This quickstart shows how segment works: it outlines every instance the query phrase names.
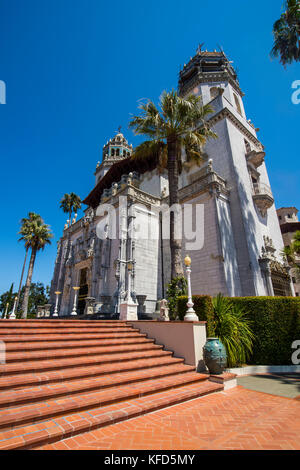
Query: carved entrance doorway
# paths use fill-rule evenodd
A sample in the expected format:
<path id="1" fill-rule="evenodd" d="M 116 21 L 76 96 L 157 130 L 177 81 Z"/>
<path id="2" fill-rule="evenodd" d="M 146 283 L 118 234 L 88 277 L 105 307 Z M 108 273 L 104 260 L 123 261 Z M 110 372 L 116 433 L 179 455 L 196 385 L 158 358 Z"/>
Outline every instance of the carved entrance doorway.
<path id="1" fill-rule="evenodd" d="M 271 276 L 274 293 L 274 296 L 291 296 L 292 294 L 290 284 L 290 278 L 289 276 L 277 271 L 271 271 Z"/>
<path id="2" fill-rule="evenodd" d="M 79 316 L 84 314 L 85 306 L 85 300 L 88 295 L 88 284 L 87 280 L 88 268 L 84 268 L 80 270 L 79 281 L 80 290 L 79 288 L 78 307 L 78 312 Z"/>

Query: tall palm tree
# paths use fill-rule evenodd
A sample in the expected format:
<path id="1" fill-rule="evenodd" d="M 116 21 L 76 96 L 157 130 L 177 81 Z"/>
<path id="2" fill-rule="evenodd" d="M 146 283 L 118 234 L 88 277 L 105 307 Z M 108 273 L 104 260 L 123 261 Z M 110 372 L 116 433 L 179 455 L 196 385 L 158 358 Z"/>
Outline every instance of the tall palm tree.
<path id="1" fill-rule="evenodd" d="M 27 239 L 27 235 L 28 235 L 31 229 L 31 222 L 35 220 L 37 221 L 41 219 L 40 215 L 37 214 L 33 212 L 28 213 L 28 218 L 22 218 L 21 223 L 21 228 L 19 234 L 21 234 L 22 235 L 19 241 L 24 241 L 25 243 L 25 256 L 22 269 L 21 275 L 18 292 L 17 296 L 16 311 L 18 311 L 18 308 L 22 286 L 23 279 L 27 257 L 30 246 L 30 245 Z"/>
<path id="2" fill-rule="evenodd" d="M 285 246 L 282 252 L 283 257 L 284 256 L 295 271 L 296 276 L 300 279 L 300 264 L 299 260 L 300 254 L 300 231 L 296 231 L 293 236 L 292 242 L 289 246 Z"/>
<path id="3" fill-rule="evenodd" d="M 26 228 L 21 238 L 25 242 L 25 246 L 31 249 L 31 254 L 25 286 L 22 307 L 22 318 L 27 318 L 28 303 L 29 295 L 35 261 L 37 252 L 44 249 L 46 245 L 51 243 L 50 240 L 53 236 L 48 225 L 45 224 L 42 218 L 39 216 L 32 219 L 28 218 L 28 222 L 26 224 Z"/>
<path id="4" fill-rule="evenodd" d="M 69 219 L 71 225 L 72 216 L 72 212 L 77 212 L 81 207 L 81 198 L 77 195 L 75 193 L 71 192 L 70 194 L 65 193 L 63 197 L 61 200 L 60 208 L 62 208 L 64 212 L 69 214 Z"/>
<path id="5" fill-rule="evenodd" d="M 204 159 L 203 147 L 209 137 L 217 137 L 210 129 L 206 119 L 207 115 L 212 112 L 212 108 L 208 105 L 203 106 L 201 98 L 191 95 L 186 98 L 181 98 L 175 90 L 169 92 L 162 92 L 159 104 L 160 110 L 158 110 L 154 103 L 150 100 L 140 105 L 141 113 L 131 119 L 129 126 L 134 129 L 135 134 L 148 136 L 150 140 L 144 142 L 135 149 L 133 158 L 157 157 L 159 167 L 166 167 L 168 172 L 169 188 L 169 206 L 179 203 L 178 184 L 178 178 L 183 164 L 181 150 L 185 149 L 188 161 L 195 160 L 198 164 L 203 163 Z M 171 261 L 171 280 L 183 276 L 181 253 L 181 240 L 175 238 L 176 214 L 172 211 L 170 215 L 170 239 Z"/>
<path id="6" fill-rule="evenodd" d="M 280 57 L 280 61 L 284 67 L 288 64 L 290 64 L 294 61 L 300 61 L 300 0 L 287 0 L 285 3 L 286 10 L 274 24 L 273 28 L 274 44 L 271 53 L 271 57 Z"/>

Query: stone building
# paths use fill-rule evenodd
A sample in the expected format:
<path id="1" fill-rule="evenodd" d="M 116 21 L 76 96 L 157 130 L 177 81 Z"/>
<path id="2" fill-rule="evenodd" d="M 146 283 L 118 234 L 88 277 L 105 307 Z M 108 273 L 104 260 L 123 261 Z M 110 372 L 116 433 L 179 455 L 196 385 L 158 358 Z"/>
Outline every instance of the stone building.
<path id="1" fill-rule="evenodd" d="M 277 210 L 278 217 L 283 239 L 284 246 L 290 246 L 293 240 L 295 232 L 300 230 L 300 222 L 298 218 L 298 209 L 294 207 L 282 207 Z M 300 296 L 300 283 L 299 274 L 292 268 L 291 273 L 295 294 L 296 296 Z M 300 266 L 300 256 L 296 260 Z"/>
<path id="2" fill-rule="evenodd" d="M 257 129 L 246 116 L 243 103 L 243 96 L 234 67 L 223 52 L 205 52 L 198 49 L 197 54 L 181 69 L 178 88 L 182 97 L 192 93 L 202 96 L 204 104 L 209 103 L 214 110 L 208 118 L 211 126 L 219 138 L 208 141 L 205 150 L 208 158 L 200 168 L 183 157 L 184 163 L 180 178 L 180 204 L 194 211 L 185 220 L 190 223 L 199 215 L 196 237 L 203 240 L 196 250 L 187 238 L 183 236 L 183 256 L 188 252 L 192 259 L 192 290 L 194 294 L 216 294 L 220 292 L 229 296 L 294 295 L 288 267 L 280 255 L 283 242 L 266 168 L 264 147 L 257 136 Z M 170 278 L 169 240 L 164 237 L 164 220 L 162 208 L 168 203 L 168 180 L 166 172 L 157 168 L 155 157 L 139 162 L 131 158 L 132 148 L 120 131 L 103 146 L 102 164 L 97 164 L 95 175 L 95 186 L 84 200 L 87 207 L 83 218 L 66 227 L 59 242 L 51 290 L 51 304 L 55 303 L 55 291 L 61 291 L 59 310 L 61 315 L 71 314 L 73 301 L 73 286 L 80 286 L 78 313 L 100 313 L 105 316 L 119 313 L 121 303 L 127 295 L 128 282 L 131 281 L 131 296 L 139 305 L 139 315 L 153 316 L 157 301 L 165 297 L 167 284 Z M 152 236 L 136 236 L 145 226 Z M 115 225 L 115 213 L 118 221 Z"/>

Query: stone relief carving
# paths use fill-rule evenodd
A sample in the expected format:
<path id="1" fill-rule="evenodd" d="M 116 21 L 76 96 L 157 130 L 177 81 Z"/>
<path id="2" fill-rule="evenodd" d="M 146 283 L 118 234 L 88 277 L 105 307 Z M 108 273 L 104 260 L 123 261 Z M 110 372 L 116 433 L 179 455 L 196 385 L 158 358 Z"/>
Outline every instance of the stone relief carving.
<path id="1" fill-rule="evenodd" d="M 95 215 L 94 209 L 90 208 L 86 211 L 84 218 L 83 216 L 81 223 L 82 226 L 86 226 L 90 224 L 92 221 Z"/>

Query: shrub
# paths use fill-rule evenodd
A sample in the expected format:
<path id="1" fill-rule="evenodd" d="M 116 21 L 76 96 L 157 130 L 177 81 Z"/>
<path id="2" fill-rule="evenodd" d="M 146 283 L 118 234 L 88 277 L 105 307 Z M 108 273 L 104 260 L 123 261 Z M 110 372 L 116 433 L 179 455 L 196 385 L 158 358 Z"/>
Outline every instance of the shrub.
<path id="1" fill-rule="evenodd" d="M 291 356 L 293 351 L 291 347 L 293 341 L 300 340 L 300 298 L 294 297 L 268 297 L 242 297 L 228 298 L 234 308 L 241 308 L 250 322 L 251 328 L 254 335 L 252 353 L 248 360 L 249 364 L 266 365 L 286 365 L 291 364 Z M 193 296 L 194 308 L 200 320 L 207 321 L 207 335 L 210 337 L 216 335 L 216 327 L 215 318 L 212 300 L 211 296 Z M 178 297 L 178 313 L 180 320 L 183 320 L 186 310 L 187 297 Z"/>
<path id="2" fill-rule="evenodd" d="M 300 339 L 300 298 L 290 297 L 242 297 L 240 298 L 232 298 L 231 300 L 235 305 L 240 306 L 246 311 L 253 324 L 254 341 L 253 348 L 253 353 L 251 359 L 251 363 L 255 364 L 270 365 L 280 365 L 291 364 L 291 358 L 292 352 L 291 345 L 294 340 Z"/>
<path id="3" fill-rule="evenodd" d="M 166 296 L 167 296 L 169 310 L 170 318 L 171 320 L 175 320 L 178 316 L 177 305 L 178 307 L 178 298 L 181 296 L 185 295 L 187 292 L 187 282 L 185 278 L 183 277 L 177 277 L 172 280 L 168 285 Z"/>
<path id="4" fill-rule="evenodd" d="M 215 331 L 215 336 L 219 338 L 225 347 L 227 354 L 227 367 L 235 367 L 244 364 L 251 356 L 254 336 L 251 328 L 251 324 L 243 307 L 233 303 L 230 298 L 225 298 L 221 293 L 215 298 L 213 300 L 214 313 Z"/>

